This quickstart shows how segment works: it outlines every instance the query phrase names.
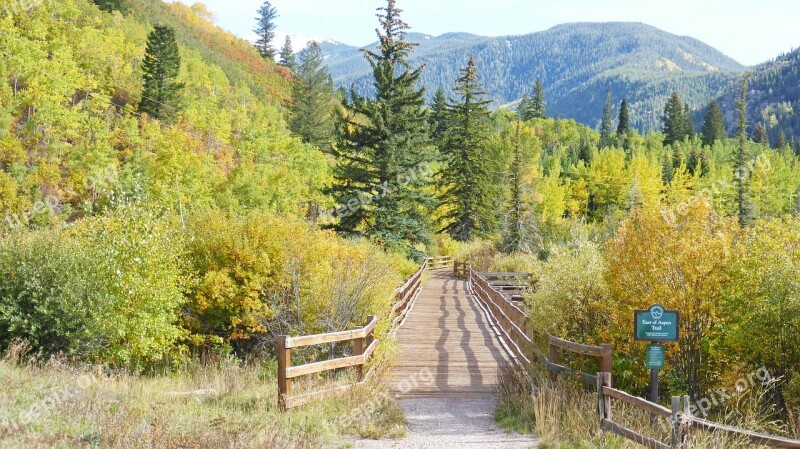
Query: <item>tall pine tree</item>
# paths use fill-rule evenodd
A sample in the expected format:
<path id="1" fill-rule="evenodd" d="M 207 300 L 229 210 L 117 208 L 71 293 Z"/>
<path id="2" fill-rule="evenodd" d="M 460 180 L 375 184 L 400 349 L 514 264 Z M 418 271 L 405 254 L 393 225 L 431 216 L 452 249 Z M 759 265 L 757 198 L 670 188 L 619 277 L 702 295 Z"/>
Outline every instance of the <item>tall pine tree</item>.
<path id="1" fill-rule="evenodd" d="M 353 89 L 337 124 L 338 143 L 332 152 L 337 160 L 333 170 L 334 184 L 328 191 L 341 205 L 335 214 L 339 221 L 334 227 L 341 233 L 352 235 L 363 235 L 387 247 L 403 249 L 412 257 L 421 258 L 423 254 L 418 249 L 418 245 L 431 243 L 428 228 L 430 212 L 434 200 L 422 189 L 427 181 L 423 175 L 433 157 L 430 145 L 428 120 L 423 89 L 418 87 L 422 67 L 411 69 L 408 60 L 416 44 L 406 42 L 408 26 L 403 21 L 395 0 L 387 0 L 387 7 L 379 9 L 380 28 L 378 29 L 379 47 L 377 51 L 365 51 L 365 55 L 372 69 L 376 94 L 374 99 L 360 96 Z"/>
<path id="2" fill-rule="evenodd" d="M 713 101 L 710 106 L 702 127 L 702 140 L 704 145 L 713 146 L 716 141 L 727 139 L 727 132 L 725 128 L 725 122 L 723 114 L 717 101 Z"/>
<path id="3" fill-rule="evenodd" d="M 530 96 L 526 92 L 521 99 L 516 111 L 518 116 L 520 120 L 525 121 L 532 120 L 530 119 L 534 118 L 532 111 L 532 105 Z"/>
<path id="4" fill-rule="evenodd" d="M 601 128 L 600 149 L 614 145 L 613 124 L 613 115 L 612 93 L 610 89 L 608 88 L 601 121 Z"/>
<path id="5" fill-rule="evenodd" d="M 630 125 L 630 120 L 627 100 L 623 99 L 620 105 L 620 111 L 618 120 L 617 135 L 619 138 L 623 138 L 629 134 L 631 130 Z"/>
<path id="6" fill-rule="evenodd" d="M 292 47 L 292 43 L 291 38 L 287 35 L 285 39 L 285 42 L 280 52 L 279 59 L 279 64 L 283 66 L 291 69 L 296 71 L 296 59 L 294 51 Z"/>
<path id="7" fill-rule="evenodd" d="M 324 56 L 318 43 L 312 41 L 307 48 L 300 53 L 300 64 L 297 68 L 297 77 L 292 87 L 292 104 L 290 110 L 289 127 L 291 131 L 305 142 L 324 150 L 330 149 L 333 139 L 335 94 L 332 81 L 328 71 L 324 64 Z"/>
<path id="8" fill-rule="evenodd" d="M 177 82 L 181 61 L 179 50 L 174 30 L 164 26 L 155 26 L 148 36 L 146 51 L 142 66 L 143 74 L 143 93 L 138 109 L 140 113 L 145 113 L 154 118 L 165 121 L 170 121 L 176 116 L 181 106 L 181 92 L 184 86 Z"/>
<path id="9" fill-rule="evenodd" d="M 274 62 L 276 54 L 272 44 L 275 37 L 276 24 L 275 22 L 278 17 L 277 9 L 272 6 L 269 1 L 265 1 L 258 11 L 258 15 L 256 18 L 257 23 L 254 32 L 259 37 L 256 41 L 255 46 L 263 58 Z"/>
<path id="10" fill-rule="evenodd" d="M 678 93 L 673 92 L 665 108 L 664 114 L 662 118 L 664 125 L 663 131 L 665 135 L 664 145 L 670 145 L 682 141 L 686 135 L 686 121 L 684 115 L 684 105 Z"/>
<path id="11" fill-rule="evenodd" d="M 432 139 L 435 145 L 441 147 L 443 142 L 442 141 L 447 127 L 448 113 L 447 109 L 448 105 L 447 97 L 442 89 L 438 89 L 434 96 L 431 106 L 431 111 L 429 119 Z"/>
<path id="12" fill-rule="evenodd" d="M 692 114 L 691 109 L 688 103 L 684 103 L 684 108 L 685 130 L 684 128 L 685 136 L 692 138 L 696 135 L 696 128 Z"/>
<path id="13" fill-rule="evenodd" d="M 762 123 L 758 123 L 754 131 L 753 136 L 753 140 L 757 143 L 765 147 L 769 147 L 770 143 L 768 134 L 765 128 Z"/>
<path id="14" fill-rule="evenodd" d="M 529 108 L 529 113 L 532 118 L 546 118 L 546 102 L 544 89 L 542 79 L 537 78 L 534 89 L 534 94 L 531 100 Z"/>
<path id="15" fill-rule="evenodd" d="M 743 79 L 741 83 L 741 95 L 737 103 L 739 119 L 738 124 L 739 146 L 736 156 L 736 169 L 735 176 L 737 183 L 737 193 L 736 200 L 738 212 L 738 218 L 740 226 L 744 228 L 751 224 L 753 217 L 753 207 L 750 196 L 750 184 L 749 186 L 750 173 L 747 167 L 749 160 L 747 145 L 748 145 L 747 126 L 747 97 L 750 75 L 748 74 Z"/>
<path id="16" fill-rule="evenodd" d="M 449 126 L 445 134 L 445 143 L 441 150 L 445 165 L 441 173 L 442 187 L 441 206 L 444 211 L 444 224 L 442 231 L 449 233 L 454 239 L 465 242 L 477 237 L 486 235 L 494 231 L 496 227 L 494 184 L 492 177 L 493 172 L 486 154 L 490 131 L 489 122 L 489 108 L 490 100 L 485 99 L 486 95 L 478 79 L 478 72 L 474 58 L 470 58 L 468 66 L 462 70 L 455 90 L 461 101 L 448 106 Z"/>

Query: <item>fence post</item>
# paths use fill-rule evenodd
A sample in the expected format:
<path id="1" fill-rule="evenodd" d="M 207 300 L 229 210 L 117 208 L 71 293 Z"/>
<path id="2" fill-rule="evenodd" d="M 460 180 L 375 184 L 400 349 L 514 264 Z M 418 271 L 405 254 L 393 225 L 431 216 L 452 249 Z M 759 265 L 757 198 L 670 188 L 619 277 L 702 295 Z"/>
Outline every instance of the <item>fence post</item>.
<path id="1" fill-rule="evenodd" d="M 613 349 L 611 345 L 607 344 L 603 344 L 599 346 L 603 348 L 603 352 L 600 361 L 600 367 L 602 372 L 612 374 L 613 372 Z M 608 387 L 611 387 L 611 381 L 614 379 L 610 379 Z"/>
<path id="2" fill-rule="evenodd" d="M 549 361 L 554 364 L 562 365 L 560 349 L 550 342 L 548 342 L 549 346 Z M 558 377 L 557 373 L 551 371 L 550 376 L 551 381 L 555 382 Z"/>
<path id="3" fill-rule="evenodd" d="M 358 338 L 354 340 L 353 356 L 363 356 L 365 347 L 364 343 L 366 338 Z M 356 381 L 360 383 L 363 379 L 364 367 L 363 363 L 355 366 Z"/>
<path id="4" fill-rule="evenodd" d="M 287 378 L 287 371 L 291 366 L 291 349 L 286 348 L 286 341 L 288 337 L 283 335 L 277 337 L 278 378 L 278 396 L 279 408 L 282 412 L 287 410 L 287 398 L 291 391 L 291 380 Z"/>
<path id="5" fill-rule="evenodd" d="M 689 437 L 691 422 L 691 407 L 690 396 L 686 395 L 683 398 L 683 410 L 682 425 L 681 427 L 682 431 L 682 435 L 681 437 L 683 446 L 682 449 L 687 449 L 689 446 Z"/>
<path id="6" fill-rule="evenodd" d="M 611 387 L 610 383 L 611 377 L 610 373 L 601 372 L 597 374 L 598 403 L 601 419 L 612 420 L 611 398 L 604 395 L 602 387 Z"/>

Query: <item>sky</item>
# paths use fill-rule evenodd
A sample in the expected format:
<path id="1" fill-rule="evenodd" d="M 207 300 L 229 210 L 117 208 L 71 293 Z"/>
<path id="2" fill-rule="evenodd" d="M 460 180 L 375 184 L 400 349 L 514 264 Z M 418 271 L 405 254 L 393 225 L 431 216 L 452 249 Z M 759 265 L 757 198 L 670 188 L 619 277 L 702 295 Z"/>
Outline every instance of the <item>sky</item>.
<path id="1" fill-rule="evenodd" d="M 743 64 L 752 65 L 765 61 L 800 46 L 800 0 L 489 0 L 397 0 L 398 6 L 405 11 L 404 18 L 414 32 L 438 35 L 448 32 L 466 32 L 488 36 L 527 34 L 548 29 L 556 25 L 573 22 L 629 21 L 646 23 L 675 34 L 694 37 L 714 47 Z M 385 0 L 270 0 L 278 12 L 279 48 L 285 33 L 296 37 L 302 45 L 308 38 L 329 39 L 356 46 L 362 46 L 375 41 L 375 8 L 385 5 Z M 216 24 L 241 37 L 251 38 L 257 9 L 264 0 L 201 0 L 216 17 Z M 180 0 L 192 4 L 194 0 Z"/>

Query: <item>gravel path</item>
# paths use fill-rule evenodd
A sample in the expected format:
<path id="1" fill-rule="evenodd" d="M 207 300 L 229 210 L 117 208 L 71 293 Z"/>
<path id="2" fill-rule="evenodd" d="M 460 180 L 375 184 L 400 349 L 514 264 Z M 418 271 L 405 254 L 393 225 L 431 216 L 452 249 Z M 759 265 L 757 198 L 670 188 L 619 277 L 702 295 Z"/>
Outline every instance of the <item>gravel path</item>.
<path id="1" fill-rule="evenodd" d="M 413 449 L 445 449 L 468 448 L 511 449 L 530 449 L 536 447 L 535 437 L 505 433 L 494 425 L 495 399 L 488 394 L 473 398 L 457 399 L 443 397 L 437 398 L 403 399 L 399 402 L 405 412 L 409 424 L 408 435 L 405 439 L 393 441 L 382 441 L 360 440 L 354 443 L 355 449 L 388 449 L 392 448 Z"/>

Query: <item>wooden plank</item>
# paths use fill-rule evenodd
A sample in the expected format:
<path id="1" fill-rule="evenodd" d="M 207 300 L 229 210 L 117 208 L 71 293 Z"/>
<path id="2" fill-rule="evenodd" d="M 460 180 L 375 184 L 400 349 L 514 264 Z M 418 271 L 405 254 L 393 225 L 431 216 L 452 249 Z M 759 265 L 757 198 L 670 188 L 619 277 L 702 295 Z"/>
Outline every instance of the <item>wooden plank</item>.
<path id="1" fill-rule="evenodd" d="M 650 449 L 672 449 L 670 446 L 654 439 L 645 436 L 625 427 L 606 419 L 601 420 L 600 428 L 604 431 L 610 432 L 627 439 L 633 441 Z"/>
<path id="2" fill-rule="evenodd" d="M 322 344 L 339 342 L 353 340 L 359 338 L 364 338 L 366 335 L 365 329 L 352 330 L 322 334 L 287 338 L 286 347 L 289 348 L 295 348 Z"/>
<path id="3" fill-rule="evenodd" d="M 709 421 L 704 419 L 693 417 L 687 417 L 693 425 L 709 432 L 721 432 L 736 436 L 747 438 L 752 444 L 781 448 L 797 449 L 800 448 L 800 440 L 796 440 L 782 437 L 768 435 L 750 431 Z"/>
<path id="4" fill-rule="evenodd" d="M 650 402 L 646 400 L 629 394 L 625 392 L 604 386 L 603 391 L 604 395 L 629 404 L 642 409 L 650 413 L 669 419 L 671 418 L 671 410 L 660 405 Z"/>
<path id="5" fill-rule="evenodd" d="M 609 348 L 605 347 L 588 345 L 576 343 L 553 336 L 548 334 L 549 345 L 551 345 L 567 351 L 588 356 L 601 357 L 607 353 Z"/>
<path id="6" fill-rule="evenodd" d="M 325 371 L 360 365 L 365 364 L 365 359 L 363 355 L 359 355 L 357 356 L 353 356 L 329 360 L 291 367 L 292 368 L 287 369 L 286 376 L 289 379 Z"/>

